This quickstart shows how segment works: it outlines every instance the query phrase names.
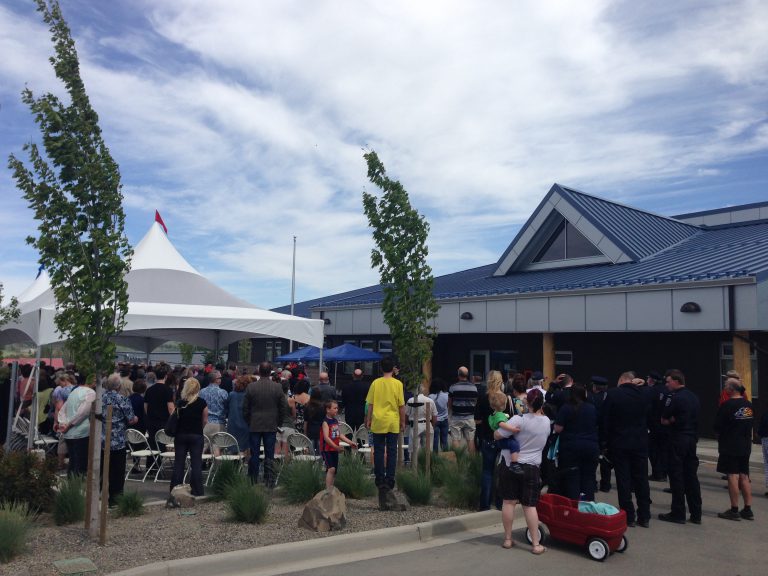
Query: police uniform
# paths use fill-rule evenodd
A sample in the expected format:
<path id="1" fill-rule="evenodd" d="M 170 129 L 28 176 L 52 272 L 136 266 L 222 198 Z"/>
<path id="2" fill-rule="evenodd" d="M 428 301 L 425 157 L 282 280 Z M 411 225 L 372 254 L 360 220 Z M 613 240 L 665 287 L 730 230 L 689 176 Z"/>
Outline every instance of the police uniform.
<path id="1" fill-rule="evenodd" d="M 667 477 L 667 468 L 669 437 L 669 428 L 661 424 L 661 418 L 670 394 L 664 382 L 658 374 L 651 373 L 650 376 L 657 382 L 647 389 L 652 398 L 652 406 L 649 421 L 649 456 L 651 467 L 651 479 L 657 481 L 665 481 Z"/>
<path id="2" fill-rule="evenodd" d="M 630 383 L 625 383 L 608 391 L 602 407 L 603 424 L 608 443 L 610 459 L 615 471 L 619 505 L 627 513 L 627 523 L 633 526 L 636 520 L 641 526 L 647 527 L 650 519 L 650 493 L 648 477 L 648 443 L 647 424 L 651 406 L 651 398 L 645 389 Z M 637 500 L 637 515 L 632 498 L 633 489 Z"/>
<path id="3" fill-rule="evenodd" d="M 600 388 L 597 392 L 590 392 L 589 399 L 596 409 L 598 417 L 598 422 L 599 442 L 601 449 L 607 447 L 607 440 L 603 424 L 602 409 L 607 393 L 608 380 L 604 377 L 600 376 L 591 376 L 591 384 Z M 609 460 L 601 456 L 599 460 L 599 469 L 600 473 L 599 490 L 603 492 L 609 492 L 611 488 L 611 484 L 612 466 Z"/>
<path id="4" fill-rule="evenodd" d="M 671 512 L 667 515 L 660 515 L 660 519 L 681 523 L 685 523 L 687 502 L 690 522 L 701 523 L 702 507 L 701 491 L 697 473 L 699 462 L 696 452 L 698 436 L 698 424 L 700 405 L 698 397 L 684 386 L 672 392 L 665 404 L 662 417 L 671 421 L 668 426 L 670 435 L 669 442 L 669 450 L 668 473 L 672 497 Z"/>

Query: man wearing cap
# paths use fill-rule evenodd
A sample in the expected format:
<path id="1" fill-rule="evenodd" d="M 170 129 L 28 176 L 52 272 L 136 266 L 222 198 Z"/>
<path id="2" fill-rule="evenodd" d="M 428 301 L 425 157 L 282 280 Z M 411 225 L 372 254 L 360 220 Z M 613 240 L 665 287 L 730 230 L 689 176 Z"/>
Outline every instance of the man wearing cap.
<path id="1" fill-rule="evenodd" d="M 648 477 L 648 444 L 647 425 L 651 407 L 651 397 L 641 389 L 645 380 L 635 378 L 634 372 L 625 372 L 619 378 L 617 387 L 607 391 L 606 399 L 602 407 L 603 428 L 607 439 L 610 458 L 615 470 L 619 505 L 627 513 L 627 524 L 631 527 L 637 525 L 648 528 L 650 517 L 650 493 Z M 632 499 L 633 490 L 637 501 L 637 512 Z"/>
<path id="2" fill-rule="evenodd" d="M 754 516 L 751 507 L 752 497 L 749 473 L 749 461 L 753 429 L 754 415 L 752 404 L 743 397 L 744 390 L 739 380 L 729 377 L 724 386 L 730 398 L 718 408 L 715 429 L 718 434 L 718 456 L 717 471 L 727 475 L 731 508 L 717 515 L 721 518 L 738 521 L 742 519 L 753 520 Z M 743 497 L 744 508 L 739 512 L 739 491 Z"/>
<path id="3" fill-rule="evenodd" d="M 696 452 L 700 404 L 697 396 L 686 388 L 685 376 L 678 370 L 669 370 L 666 375 L 666 384 L 671 393 L 667 400 L 662 416 L 661 423 L 670 429 L 668 472 L 672 499 L 670 512 L 659 514 L 659 520 L 681 524 L 686 524 L 686 502 L 688 506 L 690 523 L 701 524 L 702 510 L 701 490 L 697 474 L 699 462 Z"/>
<path id="4" fill-rule="evenodd" d="M 651 397 L 651 412 L 648 425 L 649 435 L 649 457 L 651 468 L 650 480 L 657 481 L 667 481 L 667 455 L 669 439 L 669 428 L 661 425 L 661 417 L 663 409 L 670 394 L 663 379 L 657 371 L 650 371 L 647 378 L 648 392 Z"/>
<path id="5" fill-rule="evenodd" d="M 608 385 L 608 379 L 602 376 L 592 376 L 590 380 L 591 382 L 591 391 L 589 399 L 595 407 L 597 411 L 599 439 L 599 443 L 601 448 L 601 455 L 599 461 L 600 478 L 599 485 L 599 490 L 603 492 L 609 492 L 611 489 L 611 471 L 612 467 L 610 462 L 605 456 L 607 445 L 607 439 L 602 424 L 602 409 L 607 395 Z"/>
<path id="6" fill-rule="evenodd" d="M 539 390 L 544 395 L 546 391 L 543 386 L 545 377 L 541 371 L 534 371 L 528 383 L 528 390 L 535 388 Z"/>
<path id="7" fill-rule="evenodd" d="M 468 451 L 472 453 L 475 449 L 474 436 L 476 427 L 474 418 L 474 414 L 479 395 L 476 385 L 468 381 L 468 369 L 462 365 L 457 372 L 457 382 L 450 386 L 448 404 L 450 426 L 459 429 L 466 443 Z"/>

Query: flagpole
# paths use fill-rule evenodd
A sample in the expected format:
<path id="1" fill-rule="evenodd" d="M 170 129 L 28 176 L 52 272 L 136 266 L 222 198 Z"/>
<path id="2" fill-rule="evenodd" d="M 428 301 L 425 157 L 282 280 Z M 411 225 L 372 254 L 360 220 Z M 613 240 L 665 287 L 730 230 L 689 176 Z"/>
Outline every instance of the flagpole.
<path id="1" fill-rule="evenodd" d="M 293 248 L 292 271 L 292 279 L 291 298 L 290 313 L 292 317 L 294 314 L 295 290 L 296 256 L 296 240 L 297 238 L 294 234 L 293 239 Z M 293 340 L 289 340 L 289 353 L 293 351 Z"/>

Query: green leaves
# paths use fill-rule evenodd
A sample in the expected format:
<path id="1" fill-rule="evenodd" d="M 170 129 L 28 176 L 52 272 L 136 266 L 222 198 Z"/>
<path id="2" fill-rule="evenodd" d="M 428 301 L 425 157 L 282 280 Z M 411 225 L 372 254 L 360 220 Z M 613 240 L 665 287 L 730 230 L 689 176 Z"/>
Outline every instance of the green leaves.
<path id="1" fill-rule="evenodd" d="M 401 376 L 411 388 L 416 389 L 421 382 L 423 364 L 431 358 L 433 338 L 435 334 L 431 321 L 437 316 L 438 306 L 433 295 L 434 281 L 431 268 L 426 261 L 428 253 L 427 242 L 429 226 L 424 217 L 411 206 L 408 194 L 399 182 L 388 178 L 384 167 L 374 150 L 363 155 L 367 163 L 369 180 L 383 191 L 381 198 L 363 191 L 363 208 L 373 233 L 375 246 L 371 254 L 371 267 L 378 268 L 384 292 L 382 312 L 391 334 L 396 352 L 401 365 Z"/>
<path id="2" fill-rule="evenodd" d="M 57 301 L 56 328 L 68 337 L 77 362 L 87 371 L 107 371 L 113 364 L 114 346 L 109 339 L 122 330 L 128 299 L 125 277 L 130 268 L 131 249 L 124 232 L 124 217 L 119 169 L 102 138 L 97 114 L 91 106 L 80 73 L 76 47 L 57 1 L 36 0 L 38 8 L 49 28 L 54 46 L 54 55 L 50 60 L 69 97 L 68 104 L 49 93 L 36 98 L 30 88 L 22 91 L 22 100 L 29 107 L 41 131 L 43 154 L 35 143 L 27 143 L 23 148 L 29 157 L 29 168 L 11 154 L 8 165 L 16 183 L 39 222 L 37 235 L 26 240 L 39 251 L 40 261 L 48 271 Z"/>

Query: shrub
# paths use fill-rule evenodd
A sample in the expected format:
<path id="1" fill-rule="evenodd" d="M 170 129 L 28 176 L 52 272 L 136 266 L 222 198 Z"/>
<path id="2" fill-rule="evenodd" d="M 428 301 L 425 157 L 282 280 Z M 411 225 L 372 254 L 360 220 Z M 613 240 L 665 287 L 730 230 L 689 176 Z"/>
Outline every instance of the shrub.
<path id="1" fill-rule="evenodd" d="M 62 525 L 75 523 L 83 520 L 85 516 L 85 503 L 84 482 L 83 478 L 79 476 L 75 476 L 67 479 L 63 479 L 59 487 L 59 491 L 55 498 L 53 506 L 53 516 L 54 520 L 57 525 Z"/>
<path id="2" fill-rule="evenodd" d="M 50 511 L 54 498 L 54 487 L 57 481 L 56 472 L 56 459 L 39 460 L 34 454 L 23 452 L 4 452 L 0 449 L 0 494 L 4 500 L 26 504 L 31 511 Z"/>
<path id="3" fill-rule="evenodd" d="M 229 482 L 226 500 L 232 515 L 232 519 L 239 522 L 245 522 L 255 524 L 261 524 L 265 519 L 269 509 L 269 497 L 265 490 L 262 486 L 252 484 L 249 478 L 241 476 Z"/>
<path id="4" fill-rule="evenodd" d="M 285 497 L 289 502 L 296 503 L 303 503 L 308 501 L 313 498 L 316 494 L 325 488 L 324 473 L 319 461 L 301 460 L 293 460 L 284 464 L 279 479 L 280 486 Z"/>
<path id="5" fill-rule="evenodd" d="M 215 474 L 211 484 L 211 493 L 212 499 L 219 500 L 225 500 L 230 486 L 234 482 L 243 476 L 240 471 L 238 463 L 231 461 L 223 461 L 221 464 L 216 466 Z"/>
<path id="6" fill-rule="evenodd" d="M 118 495 L 116 499 L 117 511 L 117 515 L 121 517 L 134 517 L 144 515 L 144 497 L 136 491 L 131 491 Z"/>
<path id="7" fill-rule="evenodd" d="M 399 489 L 404 492 L 411 504 L 420 505 L 426 505 L 430 503 L 432 494 L 432 486 L 430 480 L 422 473 L 409 470 L 404 470 L 396 474 L 396 479 Z"/>
<path id="8" fill-rule="evenodd" d="M 444 475 L 443 493 L 450 506 L 461 508 L 472 509 L 476 508 L 479 503 L 482 462 L 479 454 L 470 454 L 464 451 L 457 451 L 457 461 L 454 473 L 448 473 Z"/>
<path id="9" fill-rule="evenodd" d="M 340 457 L 335 480 L 335 486 L 349 498 L 360 499 L 374 495 L 376 491 L 375 485 L 373 481 L 370 477 L 370 467 L 357 455 L 353 453 L 352 454 L 344 453 Z"/>
<path id="10" fill-rule="evenodd" d="M 28 533 L 32 527 L 32 516 L 27 505 L 19 503 L 7 502 L 0 502 L 0 533 L 2 536 L 0 539 L 0 562 L 4 563 L 8 562 L 16 556 L 23 552 L 25 547 Z"/>
<path id="11" fill-rule="evenodd" d="M 443 485 L 445 476 L 450 473 L 450 463 L 444 459 L 440 457 L 439 453 L 431 452 L 430 455 L 430 478 L 432 485 L 438 487 Z M 426 473 L 426 468 L 425 464 L 426 460 L 426 451 L 420 451 L 418 456 L 419 464 L 418 468 L 421 473 Z"/>

